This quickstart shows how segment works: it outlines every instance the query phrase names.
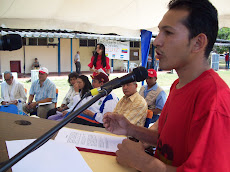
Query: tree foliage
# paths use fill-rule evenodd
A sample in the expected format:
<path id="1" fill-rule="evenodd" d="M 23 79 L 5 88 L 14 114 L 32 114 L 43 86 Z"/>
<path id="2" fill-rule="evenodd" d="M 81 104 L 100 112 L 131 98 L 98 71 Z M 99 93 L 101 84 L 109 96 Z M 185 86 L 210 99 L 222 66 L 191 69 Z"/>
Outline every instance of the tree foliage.
<path id="1" fill-rule="evenodd" d="M 219 29 L 217 38 L 219 39 L 230 40 L 230 28 L 223 28 Z"/>
<path id="2" fill-rule="evenodd" d="M 220 28 L 218 32 L 217 39 L 219 39 L 230 40 L 230 28 L 222 28 L 221 29 Z M 216 50 L 218 54 L 222 54 L 229 51 L 229 47 L 218 46 L 214 46 L 215 52 Z"/>

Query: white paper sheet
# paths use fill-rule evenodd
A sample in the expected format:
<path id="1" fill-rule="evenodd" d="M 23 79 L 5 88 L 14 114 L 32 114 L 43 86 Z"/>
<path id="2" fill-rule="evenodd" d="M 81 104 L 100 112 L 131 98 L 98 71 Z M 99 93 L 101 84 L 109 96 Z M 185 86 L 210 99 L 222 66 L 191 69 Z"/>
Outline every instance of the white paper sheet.
<path id="1" fill-rule="evenodd" d="M 80 153 L 74 146 L 67 144 L 61 143 L 51 140 L 49 140 L 49 141 L 39 148 L 26 156 L 12 167 L 13 172 L 32 172 L 30 171 L 37 172 L 53 171 L 58 172 L 70 172 L 74 171 L 74 172 L 78 171 L 85 172 L 93 172 L 84 160 Z M 22 140 L 6 141 L 7 148 L 9 157 L 11 158 L 12 157 L 28 145 L 34 141 L 34 139 L 30 139 L 26 140 Z"/>
<path id="2" fill-rule="evenodd" d="M 126 138 L 126 137 L 113 136 L 105 134 L 103 134 L 92 132 L 83 131 L 67 128 L 66 129 L 65 127 L 60 130 L 59 131 L 55 139 L 55 141 L 56 141 L 73 144 L 74 145 L 78 147 L 96 150 L 111 152 L 116 152 L 118 143 L 122 143 L 122 140 Z"/>
<path id="3" fill-rule="evenodd" d="M 39 103 L 38 106 L 48 105 L 54 103 L 52 102 L 47 102 L 43 103 Z"/>

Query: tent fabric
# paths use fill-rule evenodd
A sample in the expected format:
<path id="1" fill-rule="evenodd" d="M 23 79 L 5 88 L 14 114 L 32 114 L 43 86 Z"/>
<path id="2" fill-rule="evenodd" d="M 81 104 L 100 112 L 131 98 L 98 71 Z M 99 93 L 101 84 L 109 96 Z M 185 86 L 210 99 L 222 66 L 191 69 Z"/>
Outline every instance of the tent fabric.
<path id="1" fill-rule="evenodd" d="M 167 5 L 170 0 L 102 0 L 48 0 L 42 0 L 36 1 L 32 0 L 0 0 L 0 26 L 8 28 L 35 29 L 59 29 L 77 31 L 103 34 L 110 33 L 115 33 L 120 35 L 140 37 L 140 30 L 145 29 L 157 33 L 158 29 L 157 28 L 158 24 L 167 10 Z M 210 0 L 218 10 L 219 14 L 219 22 L 220 28 L 225 27 L 230 27 L 230 12 L 229 8 L 230 4 L 230 0 Z"/>

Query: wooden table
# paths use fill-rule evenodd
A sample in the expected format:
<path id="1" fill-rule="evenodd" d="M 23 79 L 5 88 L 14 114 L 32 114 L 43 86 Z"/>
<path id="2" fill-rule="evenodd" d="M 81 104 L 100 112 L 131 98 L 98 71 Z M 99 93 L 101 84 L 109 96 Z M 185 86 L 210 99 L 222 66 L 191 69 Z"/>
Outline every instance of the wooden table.
<path id="1" fill-rule="evenodd" d="M 3 162 L 9 159 L 8 154 L 6 147 L 5 141 L 15 140 L 30 139 L 36 139 L 42 135 L 58 123 L 59 122 L 40 118 L 33 118 L 31 117 L 12 114 L 10 113 L 0 112 L 0 162 Z M 81 152 L 82 156 L 93 171 L 96 172 L 111 171 L 109 172 L 131 171 L 135 171 L 135 170 L 119 165 L 116 161 L 115 156 L 105 155 L 87 152 Z M 88 131 L 92 131 L 107 132 L 104 128 L 95 127 L 83 125 L 75 124 L 67 124 L 66 127 L 82 130 Z M 28 121 L 32 124 L 29 125 L 20 125 L 20 120 Z M 55 135 L 54 137 L 51 139 L 54 139 Z M 7 170 L 10 171 L 12 170 Z"/>

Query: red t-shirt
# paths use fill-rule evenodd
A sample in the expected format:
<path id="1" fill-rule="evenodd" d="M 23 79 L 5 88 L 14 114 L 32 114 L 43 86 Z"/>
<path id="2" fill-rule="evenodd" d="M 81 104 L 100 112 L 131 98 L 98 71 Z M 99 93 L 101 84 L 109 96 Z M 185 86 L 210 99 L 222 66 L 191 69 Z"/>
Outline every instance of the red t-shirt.
<path id="1" fill-rule="evenodd" d="M 107 66 L 103 67 L 102 62 L 102 57 L 103 56 L 99 55 L 98 56 L 96 64 L 96 68 L 94 65 L 95 69 L 98 69 L 102 68 L 106 73 L 106 69 L 110 69 L 109 60 L 108 56 L 107 58 L 106 56 L 106 65 Z M 87 65 L 91 68 L 93 68 L 93 62 L 95 57 L 93 56 L 92 55 L 91 62 Z"/>
<path id="2" fill-rule="evenodd" d="M 176 80 L 172 85 L 169 96 L 160 116 L 158 132 L 159 135 L 157 149 L 155 156 L 162 161 L 170 165 L 178 167 L 177 171 L 181 172 L 182 171 L 196 172 L 200 171 L 205 172 L 230 171 L 230 92 L 229 88 L 214 70 L 211 69 L 204 72 L 197 78 L 180 89 L 176 89 L 176 86 L 180 80 Z"/>

